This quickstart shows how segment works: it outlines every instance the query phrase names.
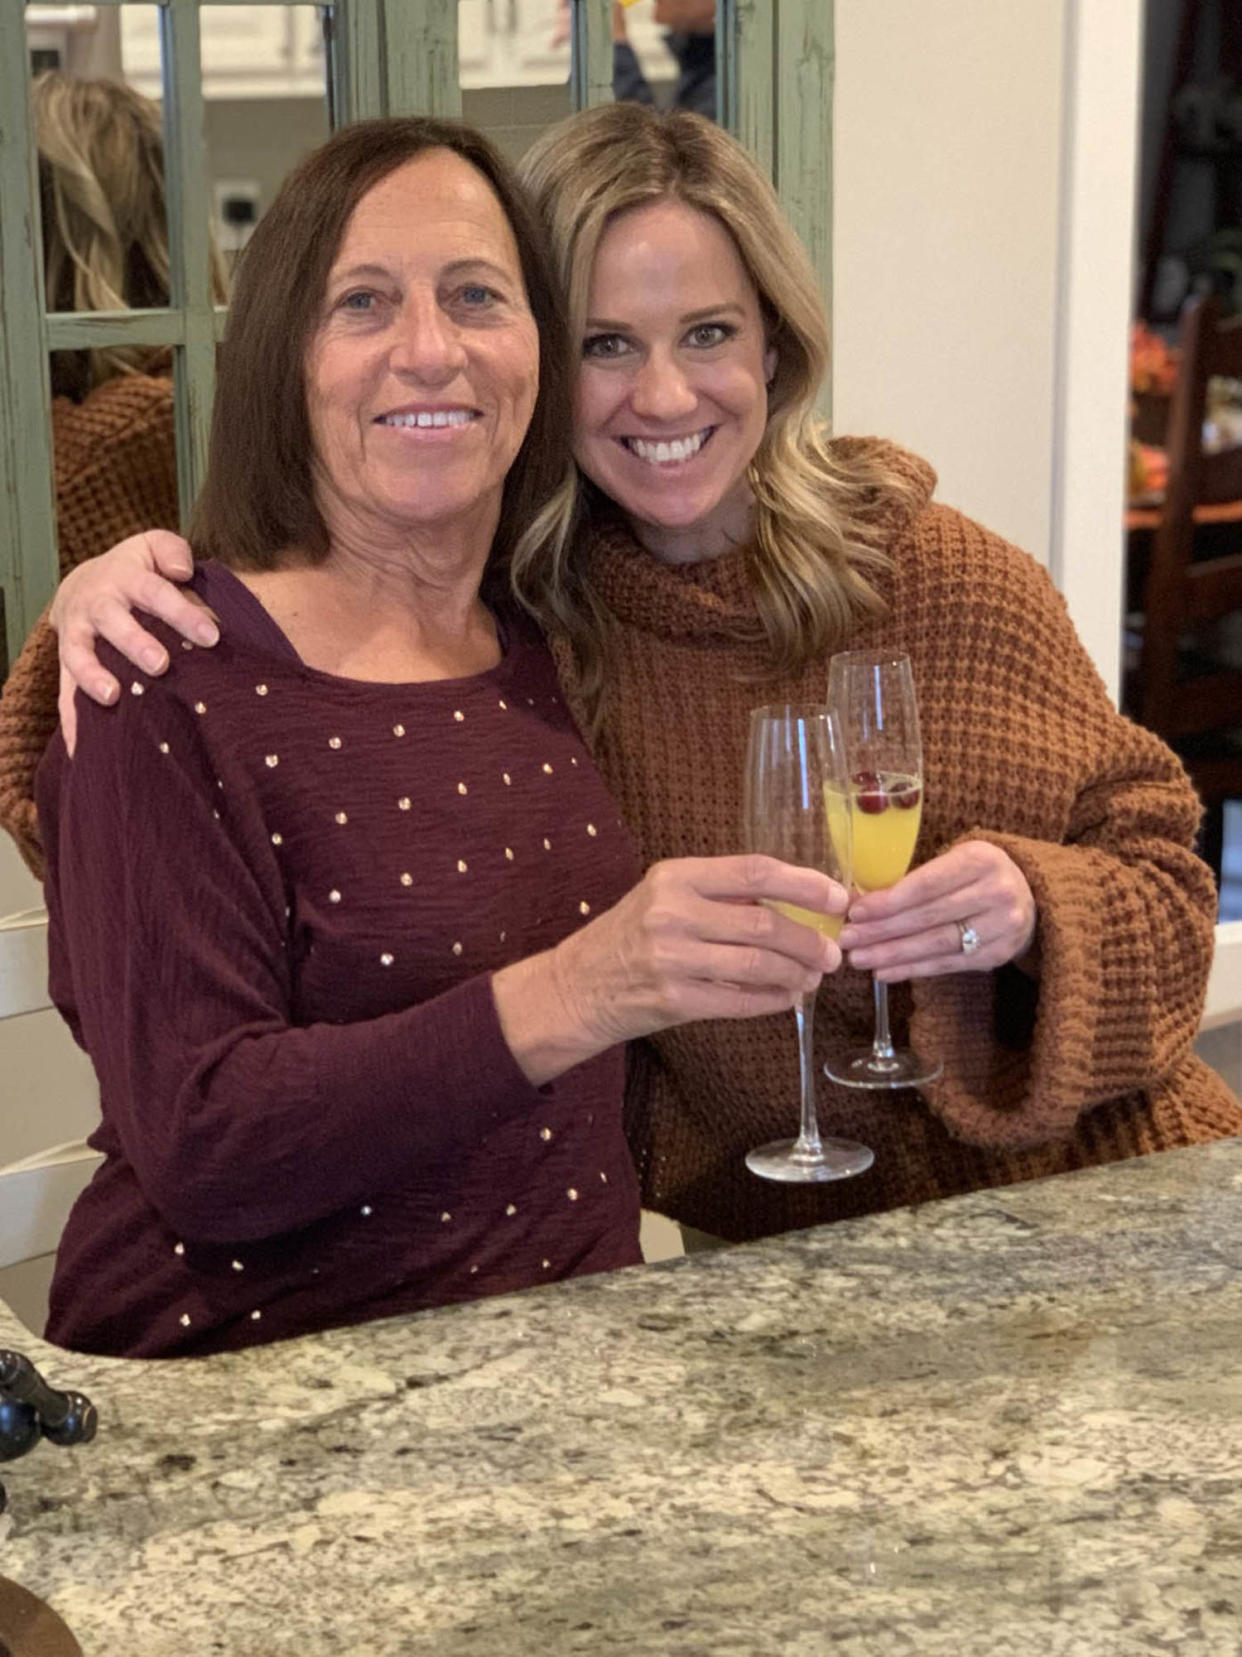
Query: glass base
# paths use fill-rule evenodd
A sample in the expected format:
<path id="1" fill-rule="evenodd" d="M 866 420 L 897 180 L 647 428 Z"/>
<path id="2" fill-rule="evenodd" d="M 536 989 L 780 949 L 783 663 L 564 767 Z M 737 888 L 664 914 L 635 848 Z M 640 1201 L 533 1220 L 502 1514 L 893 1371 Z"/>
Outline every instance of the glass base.
<path id="1" fill-rule="evenodd" d="M 819 1155 L 800 1149 L 798 1140 L 770 1142 L 749 1152 L 744 1160 L 751 1172 L 765 1179 L 789 1183 L 819 1183 L 848 1178 L 865 1172 L 874 1163 L 874 1152 L 866 1146 L 846 1140 L 823 1138 Z"/>
<path id="2" fill-rule="evenodd" d="M 823 1067 L 828 1079 L 840 1085 L 864 1089 L 887 1090 L 922 1086 L 937 1080 L 943 1072 L 943 1064 L 938 1061 L 925 1059 L 912 1050 L 896 1049 L 889 1058 L 879 1058 L 869 1049 L 864 1052 L 838 1059 L 830 1058 Z"/>

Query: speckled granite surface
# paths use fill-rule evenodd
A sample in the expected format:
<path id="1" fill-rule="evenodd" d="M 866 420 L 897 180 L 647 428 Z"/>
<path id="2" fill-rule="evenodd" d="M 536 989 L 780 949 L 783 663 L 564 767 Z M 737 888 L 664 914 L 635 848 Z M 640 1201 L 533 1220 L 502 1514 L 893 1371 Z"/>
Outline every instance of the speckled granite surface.
<path id="1" fill-rule="evenodd" d="M 65 1453 L 46 1446 L 4 1470 L 12 1511 L 0 1524 L 0 1571 L 44 1596 L 72 1626 L 89 1657 L 279 1657 L 599 1653 L 833 1657 L 1071 1657 L 1156 1652 L 1234 1657 L 1242 1650 L 1242 1141 L 934 1205 L 763 1244 L 213 1360 L 149 1365 L 74 1358 L 38 1345 L 0 1315 L 0 1344 L 22 1344 L 56 1381 L 90 1391 L 105 1423 L 95 1446 Z"/>

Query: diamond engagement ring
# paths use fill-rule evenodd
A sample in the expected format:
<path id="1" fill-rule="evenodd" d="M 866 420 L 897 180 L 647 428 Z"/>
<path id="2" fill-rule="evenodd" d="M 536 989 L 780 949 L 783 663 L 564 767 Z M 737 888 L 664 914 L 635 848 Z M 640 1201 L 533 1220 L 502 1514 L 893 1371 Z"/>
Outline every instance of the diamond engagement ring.
<path id="1" fill-rule="evenodd" d="M 978 950 L 981 944 L 980 936 L 973 926 L 960 920 L 956 923 L 960 936 L 960 945 L 962 953 L 969 955 Z"/>

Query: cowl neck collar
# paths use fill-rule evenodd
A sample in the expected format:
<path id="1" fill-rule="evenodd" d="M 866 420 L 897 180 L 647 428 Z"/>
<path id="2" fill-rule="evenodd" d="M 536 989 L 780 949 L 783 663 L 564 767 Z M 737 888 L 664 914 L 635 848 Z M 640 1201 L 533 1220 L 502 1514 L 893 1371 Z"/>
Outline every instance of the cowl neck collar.
<path id="1" fill-rule="evenodd" d="M 760 633 L 749 573 L 750 547 L 741 546 L 716 558 L 690 564 L 666 565 L 647 552 L 618 514 L 602 521 L 586 554 L 591 577 L 608 610 L 620 621 L 668 638 L 727 637 L 735 640 L 758 639 Z M 843 464 L 863 459 L 882 463 L 914 485 L 912 500 L 895 502 L 877 496 L 873 509 L 864 509 L 864 518 L 883 546 L 891 546 L 931 500 L 936 474 L 926 462 L 891 443 L 874 438 L 840 438 L 831 443 L 831 454 Z"/>

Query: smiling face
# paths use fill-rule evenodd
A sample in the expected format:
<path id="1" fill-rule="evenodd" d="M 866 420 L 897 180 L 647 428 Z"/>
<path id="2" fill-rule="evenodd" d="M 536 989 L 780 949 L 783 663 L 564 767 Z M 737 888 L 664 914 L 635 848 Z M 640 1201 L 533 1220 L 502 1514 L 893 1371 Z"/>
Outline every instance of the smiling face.
<path id="1" fill-rule="evenodd" d="M 317 498 L 331 538 L 401 540 L 422 530 L 459 533 L 490 546 L 505 478 L 522 444 L 538 392 L 539 347 L 514 236 L 498 199 L 481 173 L 449 150 L 435 148 L 398 168 L 364 196 L 351 217 L 328 278 L 321 319 L 308 347 L 306 371 L 308 410 L 315 453 Z"/>
<path id="2" fill-rule="evenodd" d="M 598 244 L 591 277 L 575 404 L 575 456 L 582 470 L 622 508 L 643 545 L 666 562 L 686 562 L 717 555 L 747 537 L 752 504 L 745 474 L 766 429 L 768 384 L 777 359 L 766 343 L 758 296 L 729 234 L 716 219 L 672 198 L 623 213 L 608 226 Z"/>

